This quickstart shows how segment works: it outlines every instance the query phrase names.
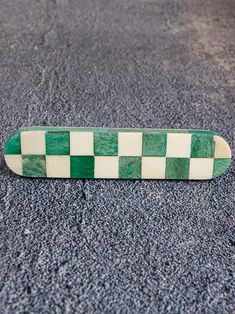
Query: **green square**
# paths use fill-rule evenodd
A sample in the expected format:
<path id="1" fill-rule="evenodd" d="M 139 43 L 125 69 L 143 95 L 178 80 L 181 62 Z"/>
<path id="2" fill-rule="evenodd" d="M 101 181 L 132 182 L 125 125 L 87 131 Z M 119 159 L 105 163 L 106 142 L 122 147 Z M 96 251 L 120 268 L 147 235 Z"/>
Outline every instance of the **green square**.
<path id="1" fill-rule="evenodd" d="M 212 158 L 214 155 L 214 138 L 212 137 L 214 136 L 201 134 L 202 135 L 197 134 L 193 134 L 192 136 L 191 153 L 191 157 L 194 158 Z"/>
<path id="2" fill-rule="evenodd" d="M 213 177 L 216 177 L 220 175 L 226 171 L 226 170 L 229 166 L 231 162 L 231 159 L 227 158 L 216 158 L 215 157 L 214 162 Z"/>
<path id="3" fill-rule="evenodd" d="M 22 158 L 23 174 L 24 176 L 33 177 L 46 177 L 46 163 L 45 156 L 43 155 L 23 155 Z"/>
<path id="4" fill-rule="evenodd" d="M 71 178 L 94 178 L 94 156 L 72 156 L 70 157 L 71 167 Z"/>
<path id="5" fill-rule="evenodd" d="M 166 179 L 188 179 L 189 177 L 189 165 L 190 159 L 188 158 L 167 158 L 166 161 Z"/>
<path id="6" fill-rule="evenodd" d="M 20 137 L 20 133 L 18 132 L 10 137 L 5 146 L 4 153 L 5 154 L 21 154 L 21 150 Z"/>
<path id="7" fill-rule="evenodd" d="M 141 157 L 119 157 L 119 178 L 126 179 L 137 179 L 141 178 Z"/>
<path id="8" fill-rule="evenodd" d="M 117 131 L 113 131 L 109 130 L 110 131 L 101 131 L 95 132 L 94 137 L 94 151 L 96 156 L 117 156 L 118 154 L 118 135 Z"/>
<path id="9" fill-rule="evenodd" d="M 46 134 L 46 154 L 49 155 L 69 155 L 70 153 L 70 133 L 67 131 L 58 131 L 52 132 L 54 131 L 48 131 Z"/>
<path id="10" fill-rule="evenodd" d="M 144 133 L 143 136 L 143 156 L 160 156 L 164 157 L 166 154 L 166 153 L 167 133 Z"/>

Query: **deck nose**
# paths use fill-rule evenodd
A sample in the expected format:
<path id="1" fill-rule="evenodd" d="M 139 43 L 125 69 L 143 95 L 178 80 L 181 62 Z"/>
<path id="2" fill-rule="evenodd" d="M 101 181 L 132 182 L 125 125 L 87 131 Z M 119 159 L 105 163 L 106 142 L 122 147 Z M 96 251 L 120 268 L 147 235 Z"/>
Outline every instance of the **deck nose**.
<path id="1" fill-rule="evenodd" d="M 15 173 L 19 175 L 22 175 L 22 160 L 21 151 L 20 138 L 20 134 L 19 132 L 15 132 L 7 141 L 4 150 L 4 156 L 7 166 Z"/>
<path id="2" fill-rule="evenodd" d="M 214 138 L 215 145 L 214 162 L 214 166 L 213 177 L 216 177 L 222 174 L 229 168 L 231 161 L 231 156 L 232 156 L 230 147 L 229 145 L 221 136 L 215 135 Z"/>

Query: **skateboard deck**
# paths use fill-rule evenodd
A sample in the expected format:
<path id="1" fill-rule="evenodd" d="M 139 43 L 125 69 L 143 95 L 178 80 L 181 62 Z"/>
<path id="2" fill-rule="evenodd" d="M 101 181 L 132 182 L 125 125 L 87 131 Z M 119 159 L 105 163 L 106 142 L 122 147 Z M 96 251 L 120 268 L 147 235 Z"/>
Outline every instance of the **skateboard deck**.
<path id="1" fill-rule="evenodd" d="M 151 179 L 200 180 L 209 179 L 221 175 L 229 167 L 231 160 L 231 151 L 227 142 L 219 135 L 211 131 L 197 130 L 173 130 L 151 129 L 132 129 L 88 128 L 44 127 L 32 127 L 21 129 L 10 137 L 6 143 L 4 151 L 5 160 L 9 168 L 18 175 L 29 177 L 66 178 L 91 179 L 95 178 L 108 179 Z"/>

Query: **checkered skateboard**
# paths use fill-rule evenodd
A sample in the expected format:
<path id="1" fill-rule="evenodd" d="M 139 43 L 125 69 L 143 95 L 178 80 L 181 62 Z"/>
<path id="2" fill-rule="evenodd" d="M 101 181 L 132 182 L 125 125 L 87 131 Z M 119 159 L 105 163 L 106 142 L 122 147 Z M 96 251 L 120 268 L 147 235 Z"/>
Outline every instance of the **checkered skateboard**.
<path id="1" fill-rule="evenodd" d="M 64 178 L 99 178 L 122 179 L 175 179 L 179 180 L 188 179 L 196 180 L 209 179 L 219 176 L 229 167 L 231 160 L 231 151 L 227 142 L 220 136 L 211 131 L 195 130 L 172 130 L 150 129 L 120 129 L 98 128 L 70 128 L 48 127 L 32 127 L 21 129 L 10 137 L 5 146 L 4 154 L 7 165 L 15 174 L 31 177 Z"/>

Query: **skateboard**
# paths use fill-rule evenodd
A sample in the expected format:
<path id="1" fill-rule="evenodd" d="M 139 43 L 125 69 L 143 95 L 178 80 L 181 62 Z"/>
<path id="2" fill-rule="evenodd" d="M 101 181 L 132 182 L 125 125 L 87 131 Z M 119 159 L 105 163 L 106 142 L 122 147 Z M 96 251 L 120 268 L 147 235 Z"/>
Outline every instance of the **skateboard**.
<path id="1" fill-rule="evenodd" d="M 183 180 L 198 180 L 211 179 L 224 173 L 231 163 L 231 151 L 227 142 L 219 135 L 211 131 L 201 130 L 126 129 L 100 128 L 42 127 L 21 128 L 7 140 L 4 151 L 5 162 L 13 172 L 19 175 L 30 177 L 89 179 L 97 178 L 104 179 L 160 179 Z"/>

